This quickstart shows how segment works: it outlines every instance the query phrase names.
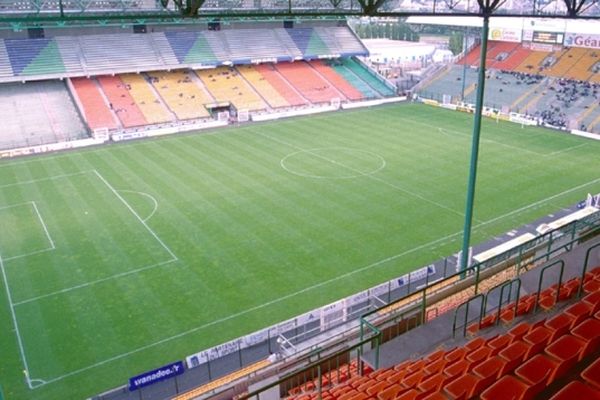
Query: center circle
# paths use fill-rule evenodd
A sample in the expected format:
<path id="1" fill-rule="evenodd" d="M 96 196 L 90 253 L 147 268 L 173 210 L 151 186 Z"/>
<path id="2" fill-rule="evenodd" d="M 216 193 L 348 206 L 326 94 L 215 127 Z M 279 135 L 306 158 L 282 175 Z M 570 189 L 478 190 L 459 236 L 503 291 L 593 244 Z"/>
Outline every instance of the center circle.
<path id="1" fill-rule="evenodd" d="M 373 174 L 385 168 L 386 162 L 383 157 L 375 153 L 365 150 L 343 147 L 324 147 L 297 151 L 289 154 L 282 159 L 280 163 L 281 167 L 288 172 L 301 177 L 323 179 L 349 179 Z"/>

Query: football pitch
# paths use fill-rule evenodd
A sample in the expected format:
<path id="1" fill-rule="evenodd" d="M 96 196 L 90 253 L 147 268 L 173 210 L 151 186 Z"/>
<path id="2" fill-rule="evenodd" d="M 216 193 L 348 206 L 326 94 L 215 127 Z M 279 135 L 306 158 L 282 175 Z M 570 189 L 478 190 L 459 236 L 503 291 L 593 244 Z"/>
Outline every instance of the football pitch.
<path id="1" fill-rule="evenodd" d="M 129 377 L 281 321 L 388 280 L 460 250 L 473 116 L 415 104 L 403 104 L 240 126 L 196 134 L 174 136 L 0 162 L 0 264 L 3 284 L 0 299 L 0 383 L 6 399 L 82 399 L 125 383 Z M 484 119 L 474 219 L 473 243 L 478 243 L 585 198 L 587 192 L 600 193 L 600 142 L 542 129 Z"/>

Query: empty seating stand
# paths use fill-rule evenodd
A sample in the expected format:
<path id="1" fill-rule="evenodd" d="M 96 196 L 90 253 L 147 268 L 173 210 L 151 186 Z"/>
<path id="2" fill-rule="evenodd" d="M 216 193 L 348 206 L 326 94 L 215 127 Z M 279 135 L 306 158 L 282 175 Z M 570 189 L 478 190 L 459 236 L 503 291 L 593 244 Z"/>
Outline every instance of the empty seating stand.
<path id="1" fill-rule="evenodd" d="M 339 74 L 328 65 L 319 59 L 315 61 L 311 61 L 310 65 L 317 70 L 320 74 L 337 88 L 346 97 L 350 100 L 354 101 L 363 99 L 362 93 L 349 83 L 344 77 Z"/>
<path id="2" fill-rule="evenodd" d="M 267 78 L 260 73 L 254 65 L 241 65 L 236 67 L 239 72 L 268 103 L 273 108 L 286 107 L 290 105 L 286 99 L 272 85 Z"/>
<path id="3" fill-rule="evenodd" d="M 327 81 L 323 78 L 312 68 L 305 62 L 295 62 L 293 63 L 282 63 L 276 65 L 277 70 L 306 98 L 313 103 L 328 103 L 337 98 L 344 101 L 343 95 L 339 92 Z"/>
<path id="4" fill-rule="evenodd" d="M 145 76 L 138 74 L 123 74 L 119 76 L 132 99 L 133 99 L 146 120 L 150 124 L 155 124 L 172 121 L 174 119 L 171 114 L 156 95 L 147 81 Z"/>
<path id="5" fill-rule="evenodd" d="M 377 77 L 370 71 L 353 58 L 345 58 L 341 60 L 343 65 L 351 71 L 360 78 L 372 88 L 378 92 L 382 96 L 387 97 L 395 95 L 395 91 L 383 82 L 381 78 Z"/>
<path id="6" fill-rule="evenodd" d="M 229 102 L 233 104 L 237 110 L 247 110 L 252 111 L 261 110 L 266 108 L 266 104 L 250 87 L 235 68 L 227 67 L 219 67 L 214 69 L 200 70 L 196 72 L 206 87 L 218 102 Z"/>
<path id="7" fill-rule="evenodd" d="M 299 106 L 307 104 L 307 100 L 303 98 L 300 94 L 278 71 L 273 64 L 261 64 L 256 66 L 257 71 L 261 73 L 263 77 L 267 80 L 288 103 L 291 106 Z"/>
<path id="8" fill-rule="evenodd" d="M 210 115 L 204 105 L 215 102 L 198 84 L 195 79 L 193 71 L 177 71 L 155 71 L 147 74 L 149 80 L 166 104 L 179 120 L 186 120 L 204 118 Z"/>
<path id="9" fill-rule="evenodd" d="M 127 87 L 118 76 L 98 76 L 98 81 L 109 102 L 109 106 L 115 113 L 125 128 L 140 126 L 146 125 L 148 123 L 144 116 L 131 96 Z"/>
<path id="10" fill-rule="evenodd" d="M 75 93 L 83 109 L 82 111 L 85 119 L 88 125 L 92 130 L 100 128 L 116 129 L 118 125 L 112 112 L 102 96 L 100 90 L 95 81 L 85 78 L 74 78 L 71 81 L 75 90 Z"/>

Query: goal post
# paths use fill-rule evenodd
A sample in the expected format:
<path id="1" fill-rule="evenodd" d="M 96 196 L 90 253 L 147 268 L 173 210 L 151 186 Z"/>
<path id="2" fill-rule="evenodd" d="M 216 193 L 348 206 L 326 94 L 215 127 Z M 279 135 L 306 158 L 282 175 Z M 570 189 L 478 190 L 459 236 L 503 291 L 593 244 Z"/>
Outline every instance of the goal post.
<path id="1" fill-rule="evenodd" d="M 331 99 L 331 106 L 336 109 L 339 109 L 341 106 L 341 99 L 337 97 Z"/>
<path id="2" fill-rule="evenodd" d="M 220 111 L 222 112 L 218 112 L 217 117 L 218 121 L 224 122 L 228 122 L 230 116 L 229 111 Z"/>
<path id="3" fill-rule="evenodd" d="M 92 135 L 93 139 L 95 139 L 105 141 L 109 139 L 109 129 L 105 127 L 101 127 L 103 128 L 97 128 L 93 130 Z"/>
<path id="4" fill-rule="evenodd" d="M 246 110 L 239 110 L 237 113 L 237 118 L 238 122 L 246 122 L 250 120 L 250 117 L 249 112 L 246 108 Z"/>

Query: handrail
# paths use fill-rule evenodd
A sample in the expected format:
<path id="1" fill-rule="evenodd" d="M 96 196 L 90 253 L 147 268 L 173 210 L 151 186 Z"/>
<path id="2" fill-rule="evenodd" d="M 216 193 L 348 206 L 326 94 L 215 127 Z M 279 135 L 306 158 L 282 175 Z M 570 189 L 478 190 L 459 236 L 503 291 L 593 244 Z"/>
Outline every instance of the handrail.
<path id="1" fill-rule="evenodd" d="M 458 317 L 458 312 L 462 306 L 466 306 L 465 318 L 463 328 L 463 337 L 466 337 L 467 328 L 469 311 L 469 307 L 471 302 L 479 298 L 482 298 L 480 307 L 479 318 L 479 323 L 480 325 L 484 313 L 485 295 L 480 293 L 470 298 L 466 301 L 457 306 L 455 310 L 454 317 L 452 332 L 452 337 L 455 338 L 457 317 Z"/>
<path id="2" fill-rule="evenodd" d="M 589 248 L 586 253 L 580 282 L 578 286 L 577 297 L 578 298 L 580 298 L 582 293 L 585 279 L 585 274 L 586 276 L 590 255 L 592 250 L 596 248 L 600 247 L 600 243 L 597 243 Z"/>
<path id="3" fill-rule="evenodd" d="M 504 296 L 504 291 L 507 286 L 509 287 L 508 300 L 509 304 L 512 296 L 512 289 L 514 284 L 517 283 L 516 297 L 515 302 L 514 315 L 515 319 L 517 315 L 517 309 L 520 296 L 521 279 L 517 277 L 509 281 L 503 282 L 489 289 L 485 297 L 484 302 L 484 312 L 487 312 L 487 307 L 489 295 L 496 289 L 500 288 L 500 296 L 498 304 L 498 308 L 496 321 L 496 325 L 499 324 L 502 307 L 502 303 Z"/>
<path id="4" fill-rule="evenodd" d="M 565 264 L 563 260 L 558 260 L 546 266 L 540 271 L 540 275 L 536 295 L 536 299 L 533 311 L 534 315 L 537 312 L 541 289 L 545 272 L 549 269 L 557 265 L 560 265 L 560 270 L 558 282 L 558 286 L 556 296 L 556 302 L 559 302 L 561 283 L 562 285 L 562 279 L 564 271 Z"/>

